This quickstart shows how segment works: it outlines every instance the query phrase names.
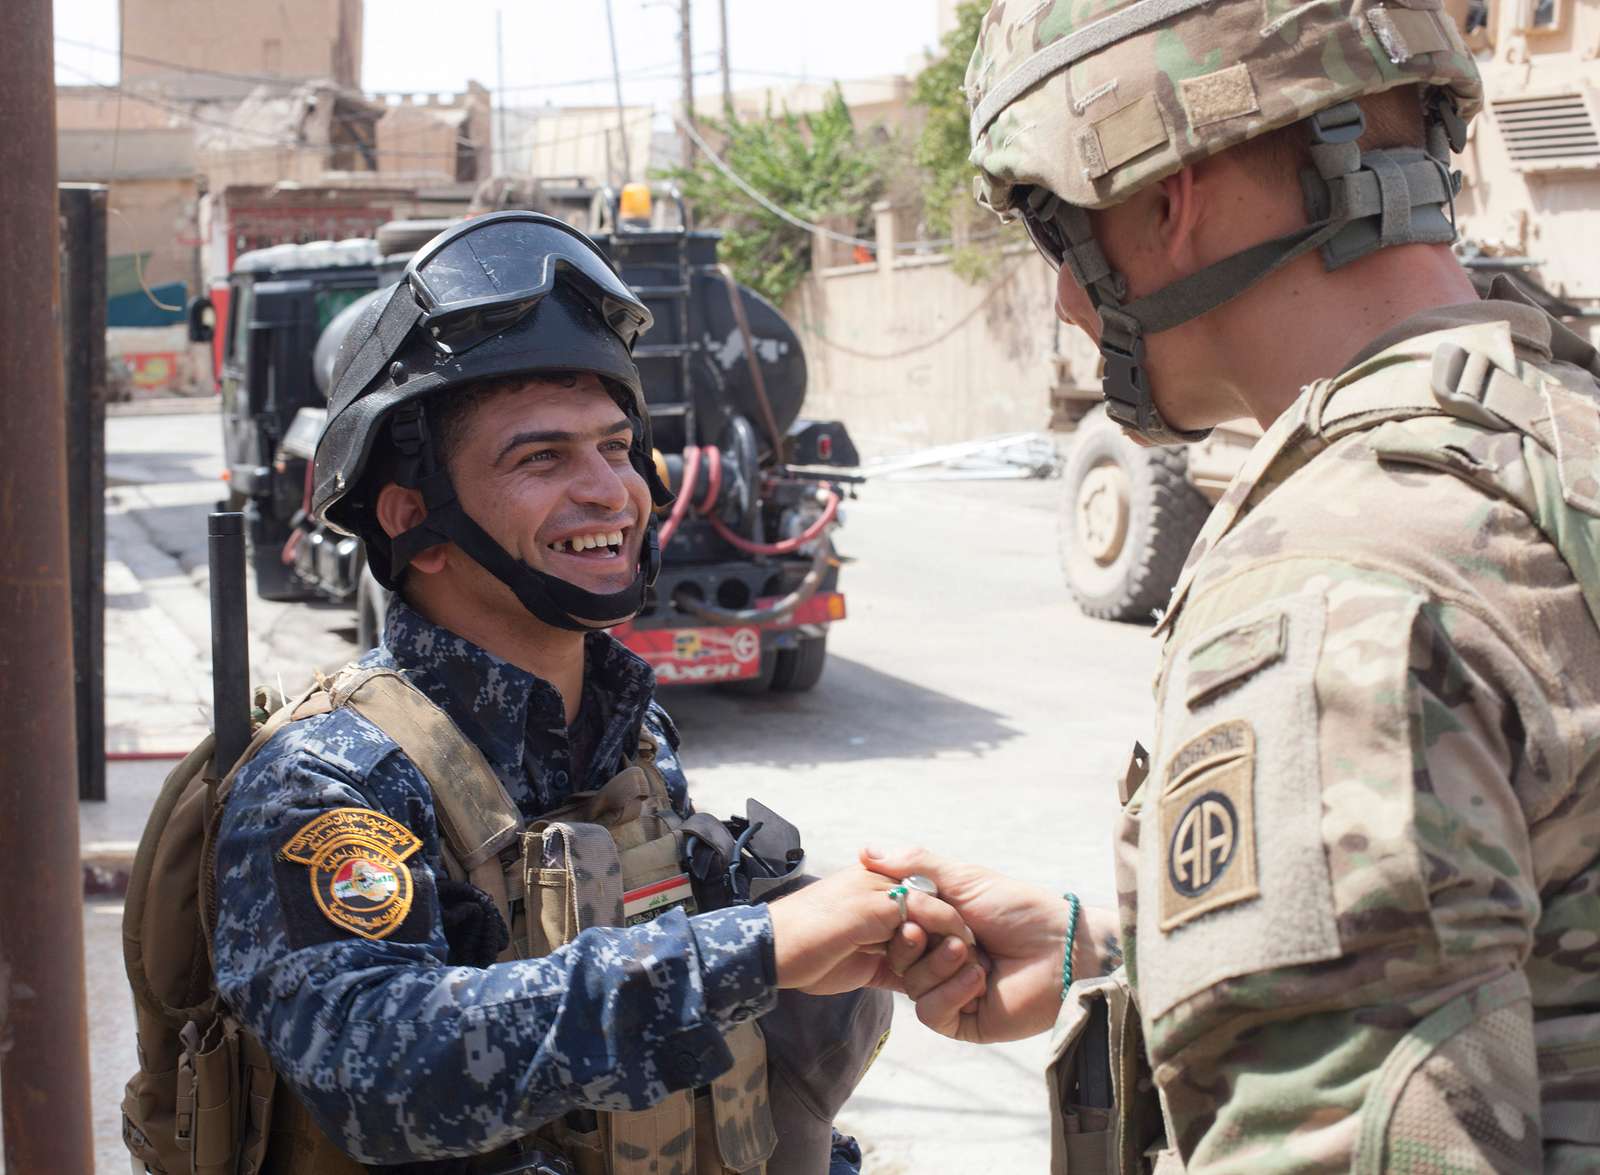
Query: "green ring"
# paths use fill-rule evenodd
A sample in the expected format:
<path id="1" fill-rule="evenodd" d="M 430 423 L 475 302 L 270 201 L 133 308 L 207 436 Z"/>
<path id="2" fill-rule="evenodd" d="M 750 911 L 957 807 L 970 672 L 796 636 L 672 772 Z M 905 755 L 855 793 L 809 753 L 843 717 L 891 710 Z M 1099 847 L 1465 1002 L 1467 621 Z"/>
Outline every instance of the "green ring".
<path id="1" fill-rule="evenodd" d="M 897 901 L 908 896 L 909 890 L 905 885 L 898 885 L 886 891 L 887 895 L 892 899 Z"/>

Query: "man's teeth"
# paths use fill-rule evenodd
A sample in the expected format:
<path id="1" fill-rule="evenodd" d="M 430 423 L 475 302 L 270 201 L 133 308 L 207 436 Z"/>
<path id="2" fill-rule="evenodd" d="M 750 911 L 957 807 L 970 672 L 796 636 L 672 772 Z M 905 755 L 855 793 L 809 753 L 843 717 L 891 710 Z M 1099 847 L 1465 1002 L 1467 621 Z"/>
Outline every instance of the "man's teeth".
<path id="1" fill-rule="evenodd" d="M 551 548 L 558 552 L 580 552 L 585 550 L 607 547 L 620 547 L 623 541 L 622 531 L 613 531 L 577 536 L 550 544 Z"/>

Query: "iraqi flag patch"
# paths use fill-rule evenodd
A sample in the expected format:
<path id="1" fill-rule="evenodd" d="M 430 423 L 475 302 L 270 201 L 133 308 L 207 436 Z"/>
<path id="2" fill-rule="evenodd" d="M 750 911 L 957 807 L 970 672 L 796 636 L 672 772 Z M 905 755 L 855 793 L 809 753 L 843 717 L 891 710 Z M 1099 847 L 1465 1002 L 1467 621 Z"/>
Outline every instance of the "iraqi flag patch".
<path id="1" fill-rule="evenodd" d="M 623 894 L 623 926 L 633 926 L 654 919 L 672 908 L 683 907 L 689 915 L 697 912 L 691 881 L 687 874 L 681 874 L 637 887 Z"/>

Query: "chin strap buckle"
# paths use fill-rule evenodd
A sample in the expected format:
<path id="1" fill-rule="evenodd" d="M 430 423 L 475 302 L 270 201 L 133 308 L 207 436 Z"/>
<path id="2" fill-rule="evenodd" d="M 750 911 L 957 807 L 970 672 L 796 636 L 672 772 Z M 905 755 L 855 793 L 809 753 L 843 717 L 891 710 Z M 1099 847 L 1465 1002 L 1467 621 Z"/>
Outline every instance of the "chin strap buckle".
<path id="1" fill-rule="evenodd" d="M 1100 349 L 1103 361 L 1102 392 L 1108 417 L 1120 426 L 1157 445 L 1174 446 L 1198 442 L 1209 435 L 1210 429 L 1188 431 L 1172 428 L 1162 417 L 1153 399 L 1145 366 L 1146 346 L 1140 322 L 1116 306 L 1103 304 L 1098 308 L 1102 326 Z"/>

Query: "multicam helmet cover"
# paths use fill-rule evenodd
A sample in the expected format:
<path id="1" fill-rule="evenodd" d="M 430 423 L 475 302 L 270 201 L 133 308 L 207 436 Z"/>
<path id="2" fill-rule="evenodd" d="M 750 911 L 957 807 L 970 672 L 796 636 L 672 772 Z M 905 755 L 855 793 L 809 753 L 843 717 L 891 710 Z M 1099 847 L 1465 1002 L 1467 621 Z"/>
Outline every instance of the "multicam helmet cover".
<path id="1" fill-rule="evenodd" d="M 1363 0 L 1132 0 L 995 0 L 984 22 L 966 77 L 979 202 L 1002 214 L 1014 208 L 1018 186 L 1044 187 L 1067 203 L 1086 208 L 1106 208 L 1179 169 L 1336 104 L 1411 83 L 1440 88 L 1454 96 L 1459 117 L 1469 120 L 1482 103 L 1482 82 L 1453 20 L 1437 0 L 1379 4 Z"/>
<path id="2" fill-rule="evenodd" d="M 1460 178 L 1449 170 L 1450 151 L 1464 147 L 1467 122 L 1482 103 L 1481 82 L 1453 20 L 1437 0 L 1304 0 L 993 0 L 966 76 L 978 200 L 1006 218 L 1017 213 L 1049 262 L 1070 272 L 1098 311 L 1106 413 L 1126 429 L 1158 445 L 1189 443 L 1207 434 L 1171 427 L 1158 411 L 1145 364 L 1145 338 L 1207 313 L 1308 251 L 1319 250 L 1329 270 L 1358 260 L 1378 248 L 1414 243 L 1445 244 L 1455 239 L 1453 205 Z M 1309 220 L 1305 228 L 1258 244 L 1134 300 L 1096 240 L 1088 210 L 1111 207 L 1165 176 L 1270 131 L 1304 121 L 1312 164 L 1299 178 Z M 1360 150 L 1366 118 L 1356 99 L 1411 84 L 1423 94 L 1427 146 Z"/>

